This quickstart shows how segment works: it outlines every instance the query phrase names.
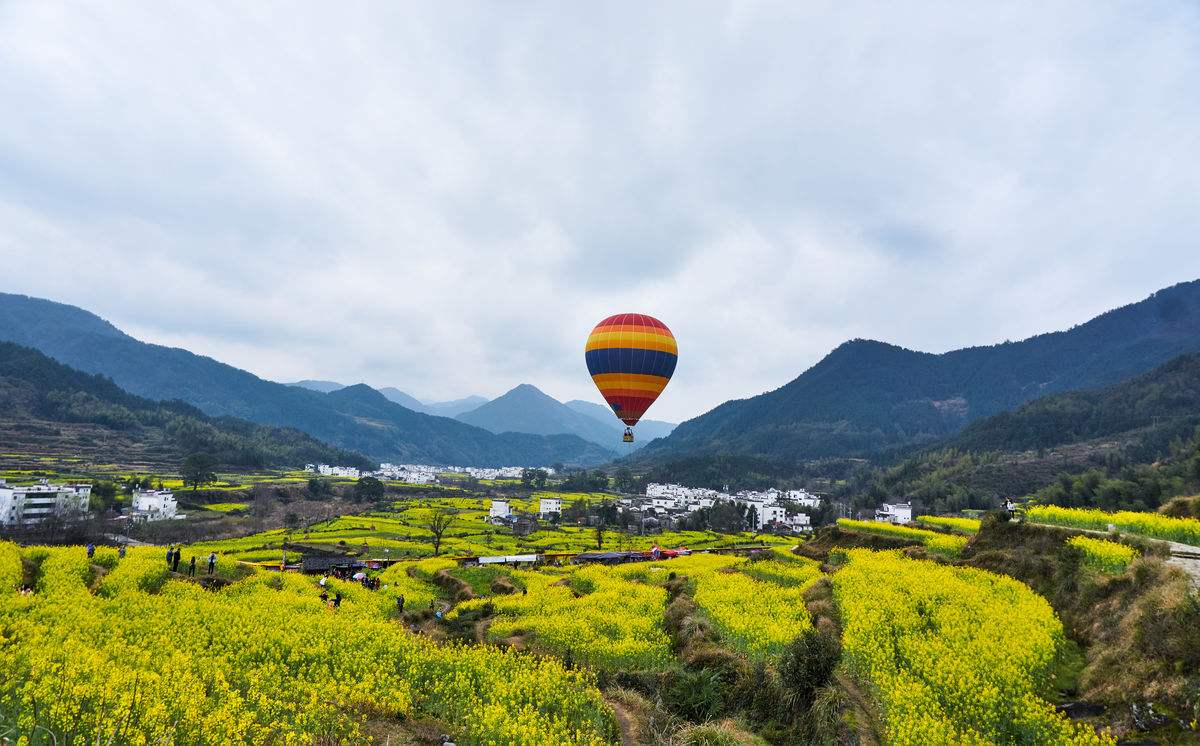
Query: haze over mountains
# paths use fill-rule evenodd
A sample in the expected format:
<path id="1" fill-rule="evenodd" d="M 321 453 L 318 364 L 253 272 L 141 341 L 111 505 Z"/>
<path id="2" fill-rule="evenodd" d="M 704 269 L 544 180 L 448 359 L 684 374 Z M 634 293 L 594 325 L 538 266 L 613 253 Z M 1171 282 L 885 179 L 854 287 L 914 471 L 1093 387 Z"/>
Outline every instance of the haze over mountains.
<path id="1" fill-rule="evenodd" d="M 174 467 L 189 453 L 206 452 L 224 464 L 245 467 L 287 466 L 319 461 L 370 469 L 372 463 L 363 455 L 330 446 L 296 429 L 274 428 L 231 417 L 211 418 L 181 401 L 156 402 L 130 394 L 103 376 L 81 372 L 60 363 L 31 348 L 0 341 L 0 441 L 6 449 L 21 453 L 90 456 L 105 464 L 119 459 L 120 463 Z"/>
<path id="2" fill-rule="evenodd" d="M 487 402 L 486 398 L 474 395 L 459 399 L 442 402 L 421 401 L 394 386 L 375 388 L 391 401 L 414 411 L 437 416 L 450 417 L 472 410 Z M 324 393 L 329 393 L 346 387 L 346 384 L 330 381 L 308 379 L 286 384 Z"/>
<path id="3" fill-rule="evenodd" d="M 561 403 L 530 384 L 522 384 L 491 401 L 477 395 L 447 402 L 423 402 L 392 386 L 375 389 L 391 401 L 414 411 L 450 417 L 488 430 L 493 433 L 514 432 L 542 435 L 573 434 L 608 449 L 621 446 L 620 451 L 632 450 L 667 434 L 675 427 L 674 423 L 651 420 L 641 421 L 636 428 L 638 439 L 631 448 L 620 441 L 624 426 L 606 406 L 580 400 Z M 288 384 L 326 393 L 346 388 L 343 384 L 330 381 L 306 380 Z"/>
<path id="4" fill-rule="evenodd" d="M 640 450 L 631 462 L 661 468 L 679 460 L 762 458 L 784 469 L 825 457 L 876 456 L 944 440 L 969 424 L 1051 394 L 1101 387 L 1125 381 L 1187 353 L 1200 352 L 1200 280 L 1167 288 L 1138 303 L 1111 311 L 1069 330 L 1036 336 L 1026 340 L 930 355 L 871 340 L 848 341 L 787 385 L 753 398 L 728 402 L 674 429 L 672 424 L 646 420 L 637 427 Z M 621 425 L 602 405 L 580 400 L 562 403 L 526 383 L 489 402 L 479 397 L 453 402 L 426 404 L 393 387 L 377 390 L 362 384 L 344 387 L 332 381 L 302 381 L 292 385 L 276 384 L 188 351 L 141 343 L 85 310 L 43 300 L 0 294 L 0 339 L 36 348 L 72 367 L 109 376 L 126 391 L 152 400 L 182 399 L 210 416 L 233 416 L 268 425 L 298 428 L 328 443 L 382 459 L 483 465 L 568 463 L 592 466 L 616 458 Z M 983 437 L 979 429 L 969 429 L 963 439 Z M 457 419 L 430 415 L 431 411 L 453 412 Z"/>
<path id="5" fill-rule="evenodd" d="M 383 460 L 453 464 L 494 465 L 596 464 L 609 460 L 614 453 L 573 435 L 544 436 L 513 433 L 497 434 L 450 419 L 412 411 L 386 399 L 381 393 L 360 384 L 323 394 L 308 389 L 266 381 L 247 372 L 185 350 L 144 343 L 125 334 L 106 321 L 77 307 L 19 295 L 0 294 L 0 340 L 32 347 L 76 369 L 105 375 L 126 391 L 151 400 L 182 400 L 211 416 L 233 416 L 260 423 L 299 429 L 331 444 Z"/>
<path id="6" fill-rule="evenodd" d="M 1008 410 L 1042 395 L 1115 383 L 1147 371 L 1179 355 L 1200 350 L 1200 280 L 1161 290 L 1143 301 L 1113 310 L 1070 330 L 1040 335 L 1023 341 L 968 348 L 940 354 L 917 352 L 881 342 L 861 339 L 847 342 L 784 387 L 752 398 L 727 402 L 675 429 L 671 435 L 641 450 L 634 460 L 661 464 L 688 457 L 751 456 L 789 464 L 822 457 L 877 454 L 950 435 L 974 420 Z"/>

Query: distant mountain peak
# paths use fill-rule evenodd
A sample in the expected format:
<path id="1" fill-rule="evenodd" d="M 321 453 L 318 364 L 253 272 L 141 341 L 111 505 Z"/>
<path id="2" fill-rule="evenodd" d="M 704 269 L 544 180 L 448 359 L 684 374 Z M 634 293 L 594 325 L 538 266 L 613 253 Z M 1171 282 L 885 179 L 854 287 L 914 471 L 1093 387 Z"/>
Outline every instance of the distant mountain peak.
<path id="1" fill-rule="evenodd" d="M 345 387 L 345 385 L 337 382 L 311 379 L 302 380 L 284 384 L 289 386 L 308 389 L 322 393 L 328 393 Z"/>
<path id="2" fill-rule="evenodd" d="M 572 435 L 541 436 L 516 433 L 497 434 L 440 416 L 431 416 L 389 401 L 384 394 L 362 383 L 326 393 L 264 380 L 250 373 L 182 349 L 144 343 L 125 334 L 94 314 L 64 304 L 0 293 L 0 340 L 28 346 L 79 370 L 105 375 L 128 393 L 154 400 L 182 400 L 212 417 L 233 416 L 268 425 L 295 428 L 332 444 L 382 460 L 487 466 L 516 465 L 538 466 L 558 462 L 589 466 L 608 460 L 615 454 L 611 449 Z"/>
<path id="3" fill-rule="evenodd" d="M 499 398 L 510 396 L 524 396 L 543 397 L 549 399 L 553 398 L 551 397 L 532 384 L 525 383 L 521 383 L 508 391 Z"/>

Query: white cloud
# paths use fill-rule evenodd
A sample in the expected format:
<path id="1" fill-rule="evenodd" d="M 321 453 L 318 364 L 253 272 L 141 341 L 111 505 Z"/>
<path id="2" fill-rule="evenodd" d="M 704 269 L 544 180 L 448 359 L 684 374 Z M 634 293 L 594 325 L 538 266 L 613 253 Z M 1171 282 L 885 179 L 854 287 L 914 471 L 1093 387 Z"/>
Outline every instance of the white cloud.
<path id="1" fill-rule="evenodd" d="M 654 313 L 676 330 L 683 354 L 676 378 L 650 416 L 686 419 L 722 401 L 782 385 L 849 336 L 866 336 L 934 352 L 1064 327 L 1170 284 L 1199 276 L 1200 112 L 1200 15 L 1191 3 L 882 5 L 849 3 L 461 6 L 320 7 L 187 3 L 85 8 L 34 3 L 0 5 L 0 250 L 5 288 L 82 305 L 147 340 L 181 345 L 278 380 L 313 377 L 397 386 L 425 398 L 497 393 L 526 380 L 561 398 L 596 398 L 581 361 L 583 338 L 598 319 L 624 309 Z"/>

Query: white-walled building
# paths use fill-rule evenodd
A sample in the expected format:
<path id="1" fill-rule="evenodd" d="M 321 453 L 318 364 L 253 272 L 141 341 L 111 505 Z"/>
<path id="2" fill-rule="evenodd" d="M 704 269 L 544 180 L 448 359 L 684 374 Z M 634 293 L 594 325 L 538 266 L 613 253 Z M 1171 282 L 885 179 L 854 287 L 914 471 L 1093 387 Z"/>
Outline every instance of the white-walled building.
<path id="1" fill-rule="evenodd" d="M 912 511 L 910 503 L 906 503 L 892 504 L 884 503 L 876 510 L 875 517 L 875 521 L 882 522 L 887 522 L 895 524 L 902 524 L 911 522 L 912 518 Z"/>
<path id="2" fill-rule="evenodd" d="M 801 507 L 810 508 L 818 508 L 821 502 L 821 498 L 806 491 L 801 489 L 799 490 L 791 490 L 786 493 L 786 499 L 797 504 Z"/>
<path id="3" fill-rule="evenodd" d="M 138 490 L 133 493 L 132 500 L 131 518 L 137 522 L 145 522 L 163 520 L 180 519 L 185 517 L 177 512 L 177 500 L 170 490 Z"/>
<path id="4" fill-rule="evenodd" d="M 424 465 L 382 463 L 377 471 L 372 474 L 378 478 L 405 482 L 411 484 L 435 484 L 439 481 L 436 472 L 436 467 Z"/>
<path id="5" fill-rule="evenodd" d="M 0 525 L 31 525 L 55 516 L 64 517 L 86 514 L 89 508 L 91 484 L 64 484 L 52 485 L 45 479 L 35 485 L 23 486 L 10 485 L 0 478 Z"/>
<path id="6" fill-rule="evenodd" d="M 644 505 L 659 511 L 686 514 L 705 508 L 713 507 L 718 501 L 729 502 L 754 510 L 754 527 L 759 530 L 773 523 L 795 530 L 807 530 L 811 527 L 808 515 L 804 513 L 788 516 L 785 503 L 792 503 L 799 507 L 810 509 L 820 507 L 821 498 L 804 490 L 783 491 L 773 488 L 763 491 L 741 491 L 732 495 L 728 493 L 706 488 L 693 488 L 675 484 L 649 483 L 646 488 Z"/>
<path id="7" fill-rule="evenodd" d="M 354 467 L 336 466 L 325 464 L 307 464 L 304 469 L 308 471 L 313 471 L 323 476 L 359 478 L 361 474 L 359 469 Z"/>
<path id="8" fill-rule="evenodd" d="M 544 517 L 554 514 L 561 514 L 562 508 L 562 501 L 558 498 L 541 498 L 539 502 L 539 514 Z"/>
<path id="9" fill-rule="evenodd" d="M 511 516 L 511 512 L 508 500 L 492 499 L 489 511 L 489 518 L 495 519 L 500 518 L 506 519 Z"/>

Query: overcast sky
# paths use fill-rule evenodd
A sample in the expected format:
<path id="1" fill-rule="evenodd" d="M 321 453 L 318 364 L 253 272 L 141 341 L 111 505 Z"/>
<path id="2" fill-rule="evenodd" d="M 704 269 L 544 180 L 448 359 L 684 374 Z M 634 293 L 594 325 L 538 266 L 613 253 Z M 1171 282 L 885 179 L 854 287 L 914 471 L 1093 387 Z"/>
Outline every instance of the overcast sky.
<path id="1" fill-rule="evenodd" d="M 682 351 L 675 378 L 648 417 L 679 420 L 786 383 L 848 337 L 868 337 L 933 352 L 1064 328 L 1200 273 L 1200 5 L 1194 2 L 696 3 L 308 3 L 78 3 L 0 1 L 0 289 L 82 305 L 143 340 L 186 347 L 275 380 L 320 378 L 398 387 L 424 399 L 497 394 L 526 381 L 557 397 L 599 399 L 584 368 L 583 342 L 594 323 L 616 311 L 652 313 L 673 329 Z"/>

